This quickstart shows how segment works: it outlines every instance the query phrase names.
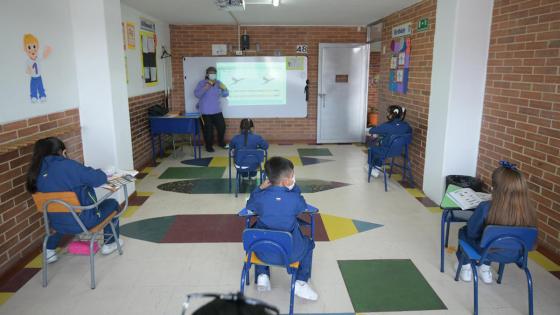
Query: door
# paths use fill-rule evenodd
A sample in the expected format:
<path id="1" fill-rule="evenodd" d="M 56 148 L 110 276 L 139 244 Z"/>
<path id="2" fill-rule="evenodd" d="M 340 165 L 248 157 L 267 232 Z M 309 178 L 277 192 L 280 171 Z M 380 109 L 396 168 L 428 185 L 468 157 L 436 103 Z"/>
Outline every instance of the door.
<path id="1" fill-rule="evenodd" d="M 363 44 L 319 44 L 318 104 L 317 135 L 317 143 L 362 142 L 365 134 L 367 105 L 367 90 L 368 46 Z"/>

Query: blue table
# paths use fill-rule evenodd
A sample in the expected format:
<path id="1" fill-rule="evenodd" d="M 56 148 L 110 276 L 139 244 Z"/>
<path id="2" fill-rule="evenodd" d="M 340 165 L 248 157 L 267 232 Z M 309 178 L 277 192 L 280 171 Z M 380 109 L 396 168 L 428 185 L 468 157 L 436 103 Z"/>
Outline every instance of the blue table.
<path id="1" fill-rule="evenodd" d="M 163 156 L 163 148 L 161 134 L 190 134 L 193 138 L 194 159 L 201 158 L 201 132 L 199 123 L 200 115 L 199 113 L 188 113 L 182 116 L 167 116 L 155 117 L 151 116 L 149 117 L 150 131 L 150 136 L 152 147 L 152 153 L 154 164 L 156 159 L 155 137 L 159 137 L 160 151 L 160 156 Z M 196 153 L 198 148 L 198 154 Z"/>

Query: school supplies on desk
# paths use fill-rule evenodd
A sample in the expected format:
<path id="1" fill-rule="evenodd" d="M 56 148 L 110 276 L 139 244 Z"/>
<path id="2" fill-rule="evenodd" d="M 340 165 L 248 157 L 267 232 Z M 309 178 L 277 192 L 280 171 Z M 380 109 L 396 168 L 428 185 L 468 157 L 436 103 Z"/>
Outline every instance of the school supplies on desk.
<path id="1" fill-rule="evenodd" d="M 447 195 L 463 210 L 467 210 L 476 208 L 482 201 L 489 200 L 488 194 L 480 195 L 476 192 L 470 188 L 462 188 L 452 192 L 448 192 Z"/>
<path id="2" fill-rule="evenodd" d="M 113 176 L 108 177 L 108 182 L 100 187 L 114 192 L 118 190 L 123 186 L 135 181 L 135 177 L 133 177 L 139 173 L 136 170 L 128 171 L 119 170 L 112 175 Z"/>

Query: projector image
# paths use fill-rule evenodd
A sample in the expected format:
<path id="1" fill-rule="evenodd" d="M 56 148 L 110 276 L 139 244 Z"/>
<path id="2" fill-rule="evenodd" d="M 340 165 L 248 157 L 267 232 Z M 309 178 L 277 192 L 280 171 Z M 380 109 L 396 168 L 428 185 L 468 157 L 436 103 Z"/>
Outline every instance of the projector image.
<path id="1" fill-rule="evenodd" d="M 245 1 L 243 0 L 216 0 L 215 2 L 218 7 L 219 8 L 226 11 L 244 11 L 245 9 Z"/>

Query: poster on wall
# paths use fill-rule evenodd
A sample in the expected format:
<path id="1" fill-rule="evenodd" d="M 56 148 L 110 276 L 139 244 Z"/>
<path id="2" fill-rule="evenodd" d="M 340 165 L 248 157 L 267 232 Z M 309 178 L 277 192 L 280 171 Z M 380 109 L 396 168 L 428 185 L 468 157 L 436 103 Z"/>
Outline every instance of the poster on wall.
<path id="1" fill-rule="evenodd" d="M 397 93 L 406 94 L 408 87 L 408 76 L 410 60 L 411 46 L 411 40 L 409 36 L 408 38 L 393 39 L 391 42 L 391 54 L 392 52 L 389 79 L 389 90 Z"/>
<path id="2" fill-rule="evenodd" d="M 146 86 L 152 86 L 156 85 L 158 81 L 157 72 L 157 54 L 156 50 L 157 44 L 157 40 L 155 24 L 149 20 L 144 18 L 140 18 L 140 40 L 141 50 L 142 76 Z"/>
<path id="3" fill-rule="evenodd" d="M 52 51 L 52 48 L 46 44 L 42 54 L 40 52 L 40 46 L 38 38 L 32 34 L 28 33 L 23 36 L 23 45 L 24 51 L 27 56 L 26 65 L 26 74 L 30 76 L 29 92 L 31 102 L 34 103 L 47 101 L 47 97 L 43 82 L 42 71 L 40 64 L 48 58 Z"/>
<path id="4" fill-rule="evenodd" d="M 136 41 L 135 28 L 135 24 L 131 22 L 127 22 L 126 25 L 126 38 L 127 48 L 130 50 L 134 50 L 136 47 Z"/>

